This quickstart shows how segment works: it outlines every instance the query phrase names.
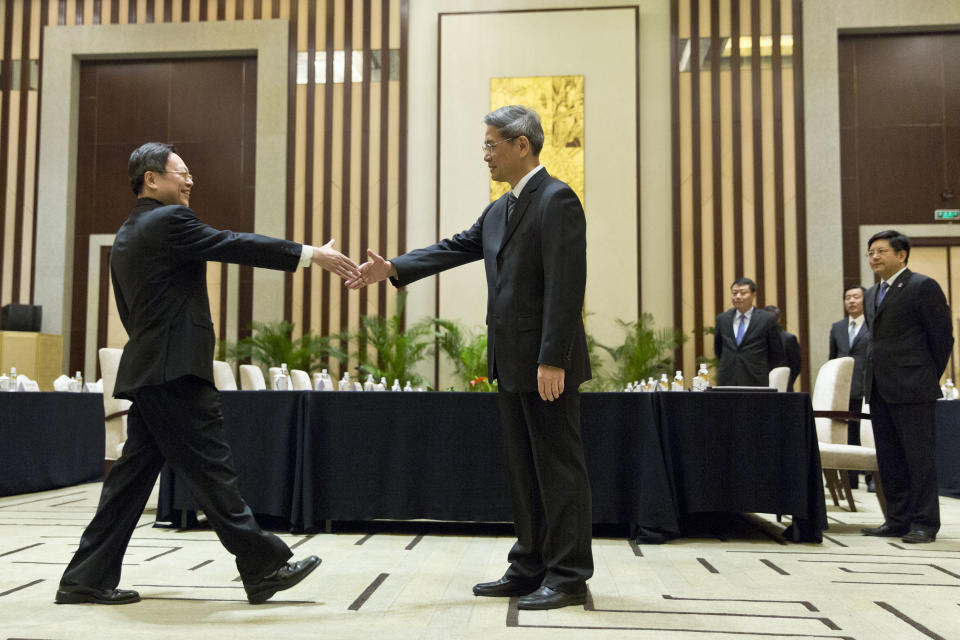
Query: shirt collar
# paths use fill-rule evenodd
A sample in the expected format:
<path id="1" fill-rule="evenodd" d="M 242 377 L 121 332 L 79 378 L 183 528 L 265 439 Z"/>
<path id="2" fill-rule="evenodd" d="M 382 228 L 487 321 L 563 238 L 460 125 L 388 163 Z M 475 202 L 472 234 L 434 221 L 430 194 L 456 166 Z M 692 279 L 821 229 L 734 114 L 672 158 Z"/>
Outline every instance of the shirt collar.
<path id="1" fill-rule="evenodd" d="M 518 181 L 514 188 L 511 190 L 515 197 L 519 198 L 522 191 L 525 186 L 537 171 L 543 168 L 543 164 L 539 164 Z"/>
<path id="2" fill-rule="evenodd" d="M 899 270 L 892 276 L 887 280 L 881 280 L 881 282 L 886 282 L 888 286 L 892 287 L 893 282 L 907 269 L 906 265 Z"/>
<path id="3" fill-rule="evenodd" d="M 848 320 L 847 324 L 849 328 L 850 321 L 851 322 L 855 323 L 858 331 L 861 328 L 865 321 L 865 314 L 861 313 L 857 318 L 850 318 L 848 315 Z"/>
<path id="4" fill-rule="evenodd" d="M 742 314 L 746 319 L 749 322 L 751 318 L 753 310 L 756 308 L 752 306 L 747 311 Z M 738 310 L 734 309 L 735 313 L 735 319 L 740 317 L 741 313 Z"/>

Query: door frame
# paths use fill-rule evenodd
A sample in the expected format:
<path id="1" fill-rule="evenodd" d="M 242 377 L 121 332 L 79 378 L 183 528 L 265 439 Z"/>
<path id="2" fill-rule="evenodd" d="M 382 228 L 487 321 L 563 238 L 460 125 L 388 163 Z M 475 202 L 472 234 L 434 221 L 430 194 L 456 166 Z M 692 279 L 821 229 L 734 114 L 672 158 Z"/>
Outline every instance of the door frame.
<path id="1" fill-rule="evenodd" d="M 254 55 L 257 59 L 256 163 L 254 232 L 284 238 L 286 233 L 289 24 L 286 19 L 251 21 L 45 27 L 44 33 L 37 210 L 37 227 L 45 231 L 37 236 L 35 258 L 35 303 L 44 306 L 43 332 L 63 335 L 64 371 L 68 365 L 73 284 L 73 260 L 80 61 L 94 59 L 151 59 L 155 58 Z M 267 321 L 282 320 L 284 298 L 283 273 L 266 270 L 254 270 L 253 295 L 254 316 Z"/>

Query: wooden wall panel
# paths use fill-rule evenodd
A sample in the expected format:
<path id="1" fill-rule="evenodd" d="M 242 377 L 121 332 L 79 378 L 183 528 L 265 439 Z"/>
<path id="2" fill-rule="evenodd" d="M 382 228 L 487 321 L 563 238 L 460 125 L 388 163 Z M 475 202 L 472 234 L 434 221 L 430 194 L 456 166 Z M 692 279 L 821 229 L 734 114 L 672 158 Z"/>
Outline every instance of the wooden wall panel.
<path id="1" fill-rule="evenodd" d="M 806 363 L 807 355 L 805 214 L 802 201 L 803 177 L 796 172 L 802 156 L 802 122 L 798 123 L 802 93 L 796 62 L 801 54 L 801 39 L 792 26 L 799 24 L 800 0 L 672 0 L 671 33 L 674 50 L 672 69 L 673 148 L 675 324 L 689 339 L 676 353 L 677 367 L 694 372 L 698 361 L 713 357 L 712 336 L 702 332 L 714 326 L 716 315 L 730 306 L 729 288 L 734 279 L 748 276 L 758 282 L 757 305 L 777 304 L 782 310 L 789 330 L 798 335 Z M 809 388 L 809 371 L 803 370 L 801 388 Z"/>
<path id="2" fill-rule="evenodd" d="M 320 245 L 335 236 L 338 247 L 360 262 L 368 245 L 392 256 L 405 250 L 405 169 L 406 139 L 400 127 L 406 116 L 408 0 L 0 0 L 0 217 L 0 304 L 32 302 L 34 294 L 36 163 L 38 159 L 42 36 L 43 26 L 249 20 L 285 18 L 291 23 L 289 88 L 288 173 L 290 180 L 285 216 L 288 238 Z M 333 334 L 358 325 L 360 315 L 390 312 L 396 301 L 391 286 L 346 295 L 338 279 L 312 268 L 287 277 L 284 316 L 295 324 L 297 336 L 305 331 Z M 316 51 L 327 53 L 327 64 L 316 71 L 309 63 L 307 84 L 297 84 L 296 69 L 297 53 L 307 52 L 309 60 Z M 334 52 L 344 52 L 359 73 L 343 82 L 330 82 Z M 250 308 L 251 271 L 240 269 L 240 308 Z M 398 68 L 390 69 L 391 50 L 397 53 Z M 359 60 L 349 58 L 352 51 L 363 53 Z M 21 60 L 27 61 L 21 74 Z"/>

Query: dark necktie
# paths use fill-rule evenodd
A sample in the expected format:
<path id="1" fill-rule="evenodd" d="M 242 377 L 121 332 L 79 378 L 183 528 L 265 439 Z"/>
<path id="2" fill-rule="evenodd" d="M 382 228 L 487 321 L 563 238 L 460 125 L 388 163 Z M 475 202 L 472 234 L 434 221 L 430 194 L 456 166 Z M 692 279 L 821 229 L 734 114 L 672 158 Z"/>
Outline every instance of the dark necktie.
<path id="1" fill-rule="evenodd" d="M 880 285 L 877 297 L 876 303 L 877 309 L 882 302 L 889 287 L 889 284 L 886 282 L 882 282 Z"/>
<path id="2" fill-rule="evenodd" d="M 506 221 L 509 223 L 510 218 L 514 210 L 517 201 L 517 197 L 510 191 L 507 195 L 506 208 Z"/>

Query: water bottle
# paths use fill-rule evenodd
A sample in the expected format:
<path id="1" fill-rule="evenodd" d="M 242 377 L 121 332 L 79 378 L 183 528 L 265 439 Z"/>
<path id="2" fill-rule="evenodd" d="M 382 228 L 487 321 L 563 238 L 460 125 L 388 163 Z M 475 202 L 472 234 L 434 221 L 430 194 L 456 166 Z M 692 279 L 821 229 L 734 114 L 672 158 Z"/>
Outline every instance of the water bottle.
<path id="1" fill-rule="evenodd" d="M 948 378 L 945 383 L 941 389 L 943 397 L 948 400 L 956 400 L 960 394 L 954 384 L 951 378 Z"/>
<path id="2" fill-rule="evenodd" d="M 395 379 L 391 388 L 391 391 L 397 392 L 402 391 L 400 384 L 398 379 Z"/>
<path id="3" fill-rule="evenodd" d="M 663 372 L 655 390 L 660 391 L 667 391 L 669 388 L 669 382 L 667 378 L 667 374 Z"/>
<path id="4" fill-rule="evenodd" d="M 706 363 L 701 363 L 696 376 L 693 381 L 693 391 L 705 391 L 709 385 L 709 374 L 707 368 Z"/>
<path id="5" fill-rule="evenodd" d="M 81 392 L 83 389 L 83 378 L 81 372 L 77 371 L 74 377 L 70 382 L 68 386 L 69 391 L 74 392 Z"/>
<path id="6" fill-rule="evenodd" d="M 407 381 L 405 387 L 404 385 L 403 391 L 407 392 L 410 391 L 414 391 L 410 381 Z"/>
<path id="7" fill-rule="evenodd" d="M 375 385 L 374 380 L 372 374 L 369 374 L 367 379 L 363 385 L 363 391 L 372 391 L 375 389 Z"/>
<path id="8" fill-rule="evenodd" d="M 12 392 L 17 391 L 18 383 L 17 379 L 18 375 L 16 367 L 11 367 L 9 378 L 10 379 L 8 391 Z"/>
<path id="9" fill-rule="evenodd" d="M 10 391 L 11 381 L 9 377 L 4 373 L 0 371 L 0 392 L 5 392 Z"/>
<path id="10" fill-rule="evenodd" d="M 684 391 L 684 379 L 681 370 L 677 370 L 674 379 L 671 384 L 670 391 Z"/>
<path id="11" fill-rule="evenodd" d="M 289 390 L 291 387 L 289 374 L 286 363 L 282 363 L 280 373 L 275 376 L 273 382 L 273 390 Z"/>
<path id="12" fill-rule="evenodd" d="M 375 385 L 374 390 L 377 391 L 387 391 L 387 383 L 385 377 L 381 377 L 380 382 Z"/>
<path id="13" fill-rule="evenodd" d="M 354 391 L 353 384 L 350 378 L 349 373 L 345 372 L 343 375 L 343 377 L 339 383 L 339 391 Z"/>

